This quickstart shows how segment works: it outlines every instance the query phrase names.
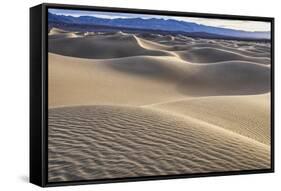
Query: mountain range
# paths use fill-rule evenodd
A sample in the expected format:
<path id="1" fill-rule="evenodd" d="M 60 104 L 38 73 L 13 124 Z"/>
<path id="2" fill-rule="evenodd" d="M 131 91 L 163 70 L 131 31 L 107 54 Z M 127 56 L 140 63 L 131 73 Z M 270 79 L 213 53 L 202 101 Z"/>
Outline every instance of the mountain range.
<path id="1" fill-rule="evenodd" d="M 252 32 L 240 30 L 231 29 L 209 26 L 195 23 L 191 22 L 181 21 L 172 19 L 152 18 L 147 19 L 139 18 L 120 18 L 110 19 L 102 18 L 91 16 L 82 16 L 76 17 L 63 15 L 59 15 L 48 12 L 48 23 L 57 23 L 87 25 L 96 25 L 110 27 L 117 27 L 135 29 L 156 30 L 176 32 L 197 33 L 204 33 L 223 36 L 230 37 L 238 38 L 257 39 L 270 39 L 270 32 L 264 31 L 266 32 Z"/>

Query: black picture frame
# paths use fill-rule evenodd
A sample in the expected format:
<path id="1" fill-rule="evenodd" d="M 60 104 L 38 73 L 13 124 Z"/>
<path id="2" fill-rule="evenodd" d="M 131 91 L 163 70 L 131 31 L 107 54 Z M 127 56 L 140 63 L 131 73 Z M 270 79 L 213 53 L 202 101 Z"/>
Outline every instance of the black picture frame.
<path id="1" fill-rule="evenodd" d="M 183 178 L 235 175 L 263 173 L 270 173 L 274 172 L 274 18 L 266 17 L 249 16 L 231 15 L 183 12 L 135 9 L 91 6 L 57 4 L 44 4 L 46 3 L 30 8 L 30 182 L 42 187 L 60 186 L 104 183 L 121 182 L 138 181 Z M 271 23 L 271 111 L 271 169 L 250 170 L 223 172 L 200 173 L 192 174 L 173 175 L 153 176 L 130 178 L 123 178 L 92 180 L 72 181 L 60 182 L 54 182 L 50 183 L 47 179 L 48 165 L 47 161 L 48 157 L 48 124 L 48 70 L 48 58 L 47 54 L 48 46 L 48 39 L 47 12 L 48 8 L 82 10 L 87 10 L 111 12 L 133 13 L 159 15 L 176 16 L 183 16 L 205 18 L 227 19 L 234 20 L 267 21 Z"/>

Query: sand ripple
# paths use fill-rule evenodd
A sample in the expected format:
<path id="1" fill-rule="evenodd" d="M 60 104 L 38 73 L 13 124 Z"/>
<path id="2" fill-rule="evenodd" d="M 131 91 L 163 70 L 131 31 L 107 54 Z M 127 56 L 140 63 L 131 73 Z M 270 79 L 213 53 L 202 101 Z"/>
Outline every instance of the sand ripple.
<path id="1" fill-rule="evenodd" d="M 237 134 L 230 133 L 214 128 L 206 123 L 202 123 L 162 112 L 146 108 L 118 106 L 80 106 L 78 107 L 65 107 L 49 109 L 49 166 L 48 177 L 50 182 L 59 181 L 112 178 L 175 174 L 207 172 L 258 169 L 270 168 L 270 148 L 267 146 L 251 139 L 245 138 Z"/>

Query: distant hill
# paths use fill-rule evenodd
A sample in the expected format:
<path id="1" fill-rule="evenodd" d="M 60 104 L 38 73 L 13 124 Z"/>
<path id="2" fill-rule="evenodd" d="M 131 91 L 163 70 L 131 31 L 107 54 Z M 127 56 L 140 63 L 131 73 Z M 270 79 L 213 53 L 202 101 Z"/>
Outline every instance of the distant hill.
<path id="1" fill-rule="evenodd" d="M 270 32 L 253 32 L 215 27 L 198 24 L 191 22 L 180 21 L 172 19 L 167 19 L 169 20 L 154 18 L 149 19 L 135 18 L 123 18 L 109 19 L 101 18 L 90 16 L 82 16 L 78 17 L 59 15 L 53 14 L 49 12 L 48 15 L 48 19 L 49 23 L 56 23 L 82 25 L 95 25 L 111 27 L 128 28 L 133 29 L 156 30 L 176 32 L 194 33 L 201 34 L 209 34 L 209 36 L 217 35 L 221 36 L 238 38 L 253 39 L 270 39 Z"/>

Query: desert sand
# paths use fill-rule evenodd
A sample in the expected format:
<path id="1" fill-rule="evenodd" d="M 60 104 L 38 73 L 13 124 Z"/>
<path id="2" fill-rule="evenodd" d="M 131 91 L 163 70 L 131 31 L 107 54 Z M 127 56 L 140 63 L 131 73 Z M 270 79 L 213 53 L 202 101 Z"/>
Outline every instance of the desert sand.
<path id="1" fill-rule="evenodd" d="M 49 32 L 48 74 L 49 78 L 49 117 L 48 138 L 49 162 L 48 177 L 49 181 L 64 181 L 162 175 L 261 169 L 270 168 L 270 47 L 268 43 L 194 38 L 182 35 L 169 35 L 116 32 L 90 32 L 65 31 L 61 29 L 53 28 Z"/>

